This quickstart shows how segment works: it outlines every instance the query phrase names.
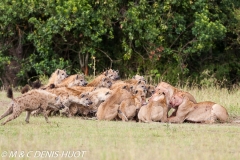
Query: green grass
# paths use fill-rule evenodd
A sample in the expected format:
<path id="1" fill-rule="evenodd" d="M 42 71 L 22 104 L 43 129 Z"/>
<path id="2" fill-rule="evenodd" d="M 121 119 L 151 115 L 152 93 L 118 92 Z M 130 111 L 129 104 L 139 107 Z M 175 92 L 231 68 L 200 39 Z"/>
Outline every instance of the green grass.
<path id="1" fill-rule="evenodd" d="M 34 158 L 34 154 L 38 151 L 59 151 L 59 153 L 70 151 L 86 151 L 83 157 L 79 157 L 75 159 L 108 160 L 120 160 L 124 159 L 129 160 L 154 160 L 165 159 L 169 160 L 174 159 L 204 160 L 208 159 L 227 160 L 225 159 L 238 160 L 240 156 L 240 124 L 235 123 L 215 124 L 192 124 L 188 123 L 180 124 L 154 123 L 149 124 L 132 122 L 86 120 L 79 118 L 73 118 L 51 117 L 49 119 L 51 123 L 47 124 L 43 117 L 31 117 L 29 125 L 25 123 L 25 112 L 20 117 L 8 123 L 4 126 L 0 126 L 0 153 L 15 151 L 26 153 L 32 151 L 29 158 L 25 155 L 22 159 L 47 159 L 45 158 Z M 219 103 L 226 107 L 230 115 L 231 119 L 236 119 L 240 116 L 239 101 L 240 93 L 238 90 L 229 94 L 227 90 L 213 89 L 202 90 L 192 89 L 186 89 L 195 96 L 198 101 L 210 100 Z M 5 93 L 0 93 L 0 102 L 5 105 L 0 108 L 0 114 L 4 112 L 10 100 L 5 97 Z M 59 156 L 51 159 L 74 159 Z M 11 158 L 15 160 L 20 158 Z"/>

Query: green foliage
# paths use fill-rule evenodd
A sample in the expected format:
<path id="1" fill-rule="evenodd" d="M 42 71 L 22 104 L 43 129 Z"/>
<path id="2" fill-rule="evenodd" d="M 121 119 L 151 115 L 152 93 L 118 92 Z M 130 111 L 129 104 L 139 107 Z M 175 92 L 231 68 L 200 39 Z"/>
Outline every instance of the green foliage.
<path id="1" fill-rule="evenodd" d="M 21 65 L 20 70 L 17 76 L 25 82 L 29 77 L 43 74 L 48 76 L 57 68 L 66 68 L 71 74 L 90 66 L 90 73 L 93 72 L 90 62 L 92 56 L 96 57 L 96 68 L 98 73 L 107 68 L 112 67 L 121 71 L 123 79 L 136 73 L 143 74 L 148 76 L 155 75 L 155 81 L 159 79 L 175 83 L 185 83 L 186 80 L 201 82 L 205 78 L 200 74 L 207 70 L 211 71 L 217 81 L 222 81 L 226 84 L 239 83 L 240 79 L 239 58 L 236 53 L 240 50 L 240 33 L 239 2 L 226 0 L 220 2 L 201 0 L 194 1 L 184 0 L 178 1 L 174 0 L 156 1 L 149 1 L 145 0 L 135 1 L 123 1 L 105 0 L 89 1 L 83 0 L 31 1 L 27 0 L 15 1 L 6 0 L 0 2 L 0 65 L 3 66 L 10 61 L 15 60 Z M 9 55 L 10 51 L 16 51 Z M 216 70 L 217 65 L 221 68 Z"/>

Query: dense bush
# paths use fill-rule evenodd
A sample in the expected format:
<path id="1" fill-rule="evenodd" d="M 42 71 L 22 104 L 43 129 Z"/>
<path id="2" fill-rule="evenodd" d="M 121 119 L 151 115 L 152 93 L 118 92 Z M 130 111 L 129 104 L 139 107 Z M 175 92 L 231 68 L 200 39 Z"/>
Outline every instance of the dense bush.
<path id="1" fill-rule="evenodd" d="M 57 68 L 66 68 L 69 74 L 73 74 L 77 72 L 83 72 L 87 75 L 93 73 L 94 61 L 96 60 L 96 70 L 98 74 L 107 68 L 119 69 L 122 78 L 130 77 L 136 73 L 147 76 L 151 82 L 156 83 L 160 80 L 164 80 L 174 84 L 190 84 L 231 86 L 240 82 L 240 58 L 239 54 L 240 44 L 240 16 L 239 2 L 227 0 L 218 1 L 196 0 L 198 1 L 180 0 L 151 1 L 143 0 L 136 1 L 92 0 L 23 0 L 19 1 L 9 0 L 0 1 L 0 63 L 1 83 L 5 85 L 11 84 L 16 85 L 26 84 L 28 80 L 36 79 L 40 75 L 49 75 Z"/>

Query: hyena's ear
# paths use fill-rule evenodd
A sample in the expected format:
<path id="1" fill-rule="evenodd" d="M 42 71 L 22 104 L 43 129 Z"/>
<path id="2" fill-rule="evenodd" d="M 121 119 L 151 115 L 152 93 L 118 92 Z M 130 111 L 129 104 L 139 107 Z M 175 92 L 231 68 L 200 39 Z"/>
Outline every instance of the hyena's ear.
<path id="1" fill-rule="evenodd" d="M 116 70 L 117 73 L 120 73 L 118 72 L 120 71 Z"/>
<path id="2" fill-rule="evenodd" d="M 109 94 L 109 90 L 108 93 L 107 91 L 105 95 L 108 95 Z"/>
<path id="3" fill-rule="evenodd" d="M 53 84 L 50 84 L 49 88 L 52 89 L 56 87 L 55 84 L 51 83 Z"/>
<path id="4" fill-rule="evenodd" d="M 28 84 L 26 85 L 21 89 L 21 93 L 23 94 L 29 91 L 30 90 L 30 86 Z"/>
<path id="5" fill-rule="evenodd" d="M 139 80 L 137 84 L 140 84 L 141 83 L 141 79 L 140 82 Z"/>
<path id="6" fill-rule="evenodd" d="M 133 90 L 133 86 L 131 84 L 130 89 Z"/>
<path id="7" fill-rule="evenodd" d="M 135 79 L 135 76 L 133 76 L 132 79 Z"/>
<path id="8" fill-rule="evenodd" d="M 133 93 L 137 94 L 138 92 L 138 90 L 137 90 Z"/>
<path id="9" fill-rule="evenodd" d="M 81 94 L 80 98 L 81 96 L 81 98 L 85 97 L 85 94 Z"/>
<path id="10" fill-rule="evenodd" d="M 106 81 L 106 77 L 101 79 L 103 80 L 101 81 Z"/>
<path id="11" fill-rule="evenodd" d="M 109 75 L 108 74 L 108 69 L 105 73 L 105 76 Z"/>
<path id="12" fill-rule="evenodd" d="M 128 88 L 127 87 L 127 85 L 125 85 L 121 88 L 124 89 Z"/>
<path id="13" fill-rule="evenodd" d="M 57 101 L 60 99 L 58 95 L 55 99 Z"/>

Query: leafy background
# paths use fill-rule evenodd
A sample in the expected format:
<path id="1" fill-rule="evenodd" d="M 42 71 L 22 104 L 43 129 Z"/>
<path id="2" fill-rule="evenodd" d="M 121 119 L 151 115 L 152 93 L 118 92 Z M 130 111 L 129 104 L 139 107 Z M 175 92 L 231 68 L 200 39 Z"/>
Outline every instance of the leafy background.
<path id="1" fill-rule="evenodd" d="M 16 86 L 25 84 L 30 80 L 38 79 L 40 75 L 50 76 L 53 71 L 58 68 L 65 68 L 70 75 L 81 72 L 91 76 L 95 69 L 97 74 L 108 68 L 118 69 L 122 78 L 127 78 L 137 74 L 143 75 L 152 83 L 158 83 L 161 79 L 173 84 L 206 86 L 217 85 L 230 88 L 235 85 L 239 85 L 240 75 L 240 2 L 232 0 L 211 1 L 205 0 L 172 0 L 156 1 L 138 0 L 134 1 L 116 0 L 25 0 L 18 1 L 11 0 L 2 0 L 0 4 L 0 65 L 1 85 L 6 86 L 10 84 Z"/>

